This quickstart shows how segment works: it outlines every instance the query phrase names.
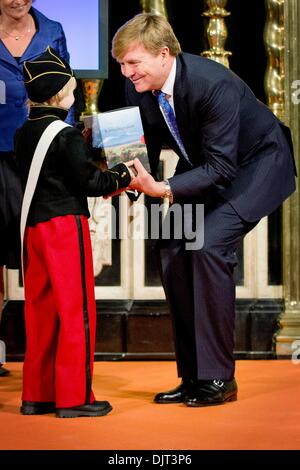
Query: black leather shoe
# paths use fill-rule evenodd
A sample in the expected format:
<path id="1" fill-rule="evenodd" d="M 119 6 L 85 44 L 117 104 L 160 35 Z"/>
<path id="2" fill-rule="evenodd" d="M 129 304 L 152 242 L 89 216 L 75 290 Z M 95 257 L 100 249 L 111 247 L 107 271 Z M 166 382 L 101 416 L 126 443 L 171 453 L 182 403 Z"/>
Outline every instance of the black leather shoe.
<path id="1" fill-rule="evenodd" d="M 184 402 L 187 406 L 194 407 L 208 406 L 222 404 L 228 402 L 237 400 L 237 385 L 235 380 L 228 381 L 224 381 L 217 379 L 213 380 L 198 380 L 197 384 L 185 398 Z"/>
<path id="2" fill-rule="evenodd" d="M 87 404 L 75 407 L 65 408 L 56 408 L 56 417 L 61 418 L 89 417 L 103 416 L 109 413 L 112 409 L 112 407 L 108 401 L 95 401 L 91 404 Z"/>
<path id="3" fill-rule="evenodd" d="M 25 415 L 40 415 L 50 413 L 54 413 L 55 411 L 55 403 L 51 402 L 38 402 L 22 401 L 22 405 L 20 408 L 20 412 Z"/>
<path id="4" fill-rule="evenodd" d="M 184 402 L 184 401 L 188 394 L 192 389 L 194 385 L 194 381 L 191 379 L 189 380 L 183 380 L 181 384 L 174 389 L 164 392 L 158 393 L 154 398 L 154 403 L 165 404 L 180 403 Z"/>
<path id="5" fill-rule="evenodd" d="M 0 364 L 0 377 L 2 377 L 6 376 L 10 374 L 10 371 L 2 366 L 2 364 Z"/>

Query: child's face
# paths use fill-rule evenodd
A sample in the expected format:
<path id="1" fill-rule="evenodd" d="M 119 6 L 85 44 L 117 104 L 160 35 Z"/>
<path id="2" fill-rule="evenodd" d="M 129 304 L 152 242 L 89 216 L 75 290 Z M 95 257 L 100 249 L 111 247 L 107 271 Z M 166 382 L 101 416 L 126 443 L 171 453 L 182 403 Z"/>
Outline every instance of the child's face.
<path id="1" fill-rule="evenodd" d="M 68 83 L 68 87 L 67 92 L 64 97 L 60 100 L 59 105 L 61 107 L 67 110 L 71 109 L 70 108 L 73 104 L 75 99 L 74 96 L 74 89 L 75 91 L 77 85 L 74 77 L 73 76 L 70 80 L 70 83 Z"/>

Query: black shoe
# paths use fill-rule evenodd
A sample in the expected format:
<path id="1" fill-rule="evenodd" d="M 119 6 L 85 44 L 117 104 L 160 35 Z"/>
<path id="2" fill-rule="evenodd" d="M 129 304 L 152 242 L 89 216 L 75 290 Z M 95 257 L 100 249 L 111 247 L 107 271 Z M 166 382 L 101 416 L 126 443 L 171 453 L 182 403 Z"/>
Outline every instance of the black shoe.
<path id="1" fill-rule="evenodd" d="M 158 393 L 154 398 L 154 402 L 156 403 L 163 404 L 182 403 L 191 391 L 194 385 L 194 382 L 191 378 L 190 380 L 186 379 L 184 380 L 183 380 L 181 384 L 174 389 L 164 392 Z"/>
<path id="2" fill-rule="evenodd" d="M 185 398 L 184 403 L 188 406 L 193 407 L 197 407 L 215 405 L 222 404 L 226 402 L 235 401 L 237 400 L 237 385 L 235 380 L 228 381 L 216 380 L 198 380 L 197 384 Z"/>
<path id="3" fill-rule="evenodd" d="M 10 371 L 3 367 L 1 363 L 0 368 L 0 377 L 2 377 L 6 376 L 10 374 Z"/>
<path id="4" fill-rule="evenodd" d="M 61 418 L 87 417 L 92 417 L 103 416 L 109 413 L 112 409 L 112 407 L 108 401 L 95 401 L 91 404 L 87 404 L 75 407 L 65 408 L 56 408 L 56 417 Z"/>
<path id="5" fill-rule="evenodd" d="M 20 408 L 20 412 L 24 415 L 40 415 L 50 413 L 54 413 L 55 411 L 55 403 L 53 402 L 38 402 L 22 401 L 22 405 Z"/>

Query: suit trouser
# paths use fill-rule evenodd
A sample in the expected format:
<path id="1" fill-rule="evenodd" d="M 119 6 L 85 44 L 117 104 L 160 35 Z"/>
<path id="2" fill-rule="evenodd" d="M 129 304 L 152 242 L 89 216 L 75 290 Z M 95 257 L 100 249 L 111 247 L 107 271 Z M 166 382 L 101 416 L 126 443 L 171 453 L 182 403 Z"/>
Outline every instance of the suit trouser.
<path id="1" fill-rule="evenodd" d="M 159 240 L 160 274 L 172 316 L 175 342 L 176 357 L 179 377 L 201 379 L 217 379 L 230 380 L 234 376 L 235 364 L 233 353 L 234 345 L 235 295 L 234 268 L 237 264 L 235 251 L 239 243 L 243 238 L 257 223 L 250 223 L 242 220 L 229 203 L 223 200 L 205 206 L 205 214 L 197 228 L 197 232 L 204 228 L 204 242 L 202 248 L 192 249 L 186 249 L 186 239 Z M 185 211 L 185 217 L 189 218 L 189 211 Z"/>
<path id="2" fill-rule="evenodd" d="M 93 402 L 94 396 L 91 387 L 93 368 L 95 338 L 96 316 L 92 254 L 90 236 L 87 218 L 83 216 L 68 215 L 55 218 L 39 223 L 34 227 L 27 227 L 25 235 L 25 305 L 26 351 L 23 370 L 23 392 L 22 399 L 28 401 L 55 402 L 57 407 L 70 407 Z"/>

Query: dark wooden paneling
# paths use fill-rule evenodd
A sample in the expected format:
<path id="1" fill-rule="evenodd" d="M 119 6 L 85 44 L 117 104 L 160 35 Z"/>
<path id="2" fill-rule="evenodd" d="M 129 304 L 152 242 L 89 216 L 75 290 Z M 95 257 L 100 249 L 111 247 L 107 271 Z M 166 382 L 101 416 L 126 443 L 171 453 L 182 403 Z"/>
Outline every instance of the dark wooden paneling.
<path id="1" fill-rule="evenodd" d="M 24 356 L 26 343 L 25 335 L 24 312 L 23 314 L 24 307 L 24 303 L 16 301 L 9 301 L 5 306 L 3 312 L 2 320 L 0 326 L 0 339 L 4 341 L 6 346 L 6 352 L 7 360 L 16 361 L 23 360 Z"/>
<path id="2" fill-rule="evenodd" d="M 166 302 L 162 301 L 97 301 L 97 322 L 95 360 L 140 359 L 174 359 L 174 352 L 172 325 Z M 274 358 L 275 354 L 273 337 L 277 329 L 278 319 L 283 307 L 283 301 L 270 299 L 262 300 L 251 299 L 247 300 L 237 299 L 236 307 L 235 352 L 236 358 Z M 25 333 L 23 315 L 23 301 L 10 301 L 5 307 L 0 330 L 0 338 L 6 342 L 7 360 L 12 361 L 23 360 L 25 348 Z"/>
<path id="3" fill-rule="evenodd" d="M 251 348 L 251 317 L 250 310 L 254 300 L 247 300 L 241 299 L 236 302 L 236 312 L 235 333 L 234 338 L 235 336 L 235 351 L 249 351 Z"/>
<path id="4" fill-rule="evenodd" d="M 279 302 L 274 300 L 270 300 L 263 302 L 256 302 L 252 309 L 251 314 L 252 321 L 251 322 L 251 348 L 252 352 L 268 351 L 273 352 L 274 350 L 274 336 L 278 329 L 278 319 L 283 307 L 283 301 Z"/>
<path id="5" fill-rule="evenodd" d="M 96 340 L 95 349 L 96 353 L 100 353 L 123 352 L 125 348 L 124 339 L 124 328 L 125 320 L 126 316 L 124 314 L 106 313 L 101 314 L 97 313 L 97 319 Z"/>
<path id="6" fill-rule="evenodd" d="M 156 353 L 163 352 L 172 354 L 174 351 L 174 346 L 172 336 L 172 329 L 169 315 L 151 313 L 149 314 L 145 312 L 144 314 L 139 314 L 129 315 L 127 321 L 127 353 Z"/>

